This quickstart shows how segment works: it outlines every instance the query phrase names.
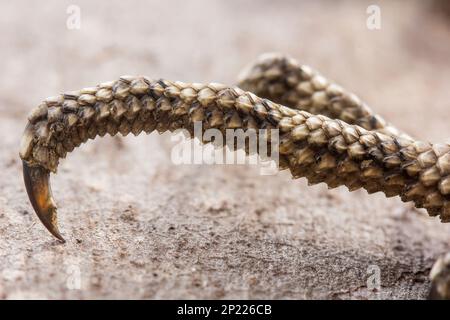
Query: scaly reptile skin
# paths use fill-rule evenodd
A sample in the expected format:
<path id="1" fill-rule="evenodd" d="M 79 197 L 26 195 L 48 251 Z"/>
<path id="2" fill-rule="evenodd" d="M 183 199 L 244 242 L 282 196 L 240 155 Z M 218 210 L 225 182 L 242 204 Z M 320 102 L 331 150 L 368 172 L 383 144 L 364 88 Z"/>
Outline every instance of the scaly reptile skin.
<path id="1" fill-rule="evenodd" d="M 49 98 L 30 113 L 21 144 L 20 156 L 27 166 L 55 172 L 60 159 L 79 145 L 98 136 L 133 133 L 137 135 L 143 131 L 149 133 L 156 130 L 160 133 L 185 128 L 193 135 L 193 123 L 201 120 L 203 129 L 216 128 L 223 132 L 227 129 L 280 129 L 280 169 L 289 169 L 295 178 L 306 177 L 311 184 L 324 182 L 331 188 L 346 185 L 350 191 L 363 188 L 372 193 L 380 191 L 389 197 L 399 195 L 404 202 L 412 201 L 418 209 L 424 207 L 432 217 L 438 215 L 443 222 L 450 222 L 450 145 L 416 141 L 387 123 L 354 95 L 327 80 L 309 67 L 301 66 L 294 60 L 283 56 L 266 56 L 246 71 L 239 85 L 249 91 L 214 83 L 206 84 L 195 84 L 126 76 L 115 81 Z"/>
<path id="2" fill-rule="evenodd" d="M 382 117 L 376 114 L 357 96 L 345 90 L 335 83 L 331 82 L 309 66 L 301 65 L 294 59 L 279 54 L 267 54 L 261 56 L 258 61 L 242 71 L 240 77 L 239 87 L 256 95 L 295 109 L 307 111 L 313 114 L 321 114 L 333 119 L 340 119 L 349 124 L 354 124 L 368 130 L 380 132 L 389 135 L 410 138 L 410 137 L 385 121 Z"/>

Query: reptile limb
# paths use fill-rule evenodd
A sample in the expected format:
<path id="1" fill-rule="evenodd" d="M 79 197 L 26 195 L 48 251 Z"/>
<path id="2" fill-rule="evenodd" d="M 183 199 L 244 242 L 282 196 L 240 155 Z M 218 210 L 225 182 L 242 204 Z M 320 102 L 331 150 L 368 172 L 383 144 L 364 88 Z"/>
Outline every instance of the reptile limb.
<path id="1" fill-rule="evenodd" d="M 214 127 L 224 133 L 228 129 L 278 129 L 280 134 L 279 155 L 279 170 L 289 169 L 294 178 L 305 177 L 310 184 L 325 182 L 330 189 L 343 185 L 352 191 L 363 187 L 368 193 L 383 192 L 387 197 L 400 196 L 403 202 L 413 202 L 417 208 L 425 208 L 431 216 L 439 216 L 442 222 L 450 222 L 450 145 L 445 143 L 432 144 L 415 140 L 385 121 L 356 96 L 328 80 L 309 67 L 300 65 L 293 59 L 278 55 L 266 55 L 244 71 L 237 88 L 216 83 L 202 84 L 126 76 L 114 81 L 48 98 L 31 111 L 21 142 L 20 155 L 23 162 L 24 180 L 30 201 L 39 218 L 50 232 L 60 240 L 65 241 L 58 230 L 56 208 L 49 183 L 50 173 L 56 173 L 59 161 L 81 144 L 98 136 L 122 134 L 122 135 L 171 131 L 184 128 L 193 136 L 194 123 L 201 122 L 203 131 Z M 449 296 L 449 287 L 436 284 L 449 269 L 449 264 L 441 263 L 433 275 L 433 290 Z"/>

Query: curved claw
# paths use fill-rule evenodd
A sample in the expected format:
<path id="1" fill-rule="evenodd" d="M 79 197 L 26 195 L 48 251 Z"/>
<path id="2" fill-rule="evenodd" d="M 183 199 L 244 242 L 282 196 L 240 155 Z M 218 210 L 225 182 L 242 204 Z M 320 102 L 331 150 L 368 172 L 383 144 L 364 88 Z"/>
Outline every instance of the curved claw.
<path id="1" fill-rule="evenodd" d="M 49 180 L 50 172 L 46 169 L 40 166 L 30 166 L 23 160 L 23 175 L 26 188 L 30 201 L 38 217 L 51 234 L 63 242 L 66 242 L 58 230 L 57 221 L 57 208 L 53 198 Z"/>

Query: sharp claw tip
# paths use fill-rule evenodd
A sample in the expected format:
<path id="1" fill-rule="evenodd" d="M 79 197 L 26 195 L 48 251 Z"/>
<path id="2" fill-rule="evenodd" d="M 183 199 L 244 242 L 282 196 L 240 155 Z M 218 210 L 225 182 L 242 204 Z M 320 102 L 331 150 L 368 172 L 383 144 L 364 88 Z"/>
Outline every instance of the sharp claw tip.
<path id="1" fill-rule="evenodd" d="M 25 186 L 31 203 L 38 217 L 51 234 L 64 244 L 65 240 L 59 232 L 57 224 L 57 218 L 56 205 L 54 204 L 49 181 L 49 176 L 50 172 L 45 168 L 38 166 L 29 166 L 27 162 L 23 161 L 23 170 Z"/>
<path id="2" fill-rule="evenodd" d="M 49 228 L 47 226 L 47 228 L 53 236 L 57 238 L 61 243 L 65 243 L 66 241 L 62 236 L 59 231 L 57 227 L 53 227 Z"/>

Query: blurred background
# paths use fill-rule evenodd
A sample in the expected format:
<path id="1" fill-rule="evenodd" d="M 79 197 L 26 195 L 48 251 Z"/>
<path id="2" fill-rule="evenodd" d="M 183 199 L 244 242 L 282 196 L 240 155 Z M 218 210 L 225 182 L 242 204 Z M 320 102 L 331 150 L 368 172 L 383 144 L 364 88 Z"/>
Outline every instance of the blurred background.
<path id="1" fill-rule="evenodd" d="M 212 298 L 325 298 L 348 299 L 397 298 L 406 299 L 426 297 L 429 286 L 428 274 L 435 257 L 449 249 L 450 227 L 396 199 L 386 199 L 381 195 L 368 196 L 364 191 L 349 193 L 343 187 L 329 192 L 321 185 L 308 188 L 304 180 L 292 180 L 286 171 L 275 176 L 259 176 L 257 168 L 244 166 L 176 166 L 170 162 L 170 134 L 120 138 L 107 137 L 88 143 L 62 161 L 57 175 L 53 176 L 54 196 L 58 203 L 61 229 L 69 243 L 62 245 L 53 240 L 36 219 L 24 191 L 18 147 L 28 112 L 48 96 L 89 86 L 128 74 L 193 82 L 218 82 L 234 84 L 239 71 L 264 52 L 283 52 L 314 68 L 359 96 L 386 119 L 415 137 L 436 142 L 450 141 L 449 111 L 450 61 L 450 9 L 445 1 L 180 1 L 2 1 L 0 5 L 0 238 L 0 298 Z M 380 10 L 380 28 L 372 30 L 367 26 L 369 5 L 376 5 Z M 374 269 L 380 280 L 374 289 L 367 283 Z M 72 18 L 78 11 L 80 23 L 74 27 Z"/>

